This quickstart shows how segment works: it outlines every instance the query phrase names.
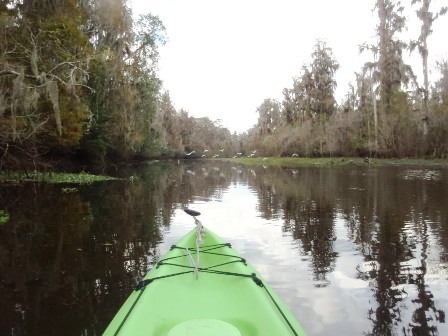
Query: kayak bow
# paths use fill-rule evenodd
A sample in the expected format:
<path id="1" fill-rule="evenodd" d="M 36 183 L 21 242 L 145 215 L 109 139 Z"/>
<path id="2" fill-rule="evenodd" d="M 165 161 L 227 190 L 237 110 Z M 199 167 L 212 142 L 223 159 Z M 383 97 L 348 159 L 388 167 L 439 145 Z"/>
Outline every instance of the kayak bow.
<path id="1" fill-rule="evenodd" d="M 252 336 L 306 335 L 304 331 L 296 319 L 267 283 L 263 279 L 229 244 L 201 225 L 187 234 L 174 246 L 163 257 L 138 285 L 113 319 L 103 335 L 192 336 Z M 200 247 L 196 242 L 201 242 Z"/>

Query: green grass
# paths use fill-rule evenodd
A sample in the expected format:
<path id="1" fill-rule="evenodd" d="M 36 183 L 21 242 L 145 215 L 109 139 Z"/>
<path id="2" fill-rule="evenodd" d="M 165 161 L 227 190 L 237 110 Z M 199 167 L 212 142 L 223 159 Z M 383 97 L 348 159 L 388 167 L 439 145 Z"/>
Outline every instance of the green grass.
<path id="1" fill-rule="evenodd" d="M 427 165 L 448 166 L 448 160 L 436 159 L 438 160 L 416 159 L 381 159 L 371 158 L 368 163 L 362 158 L 313 158 L 291 157 L 269 157 L 265 158 L 261 157 L 255 158 L 240 158 L 224 159 L 228 161 L 248 165 L 284 166 L 288 167 L 305 166 L 327 166 L 358 165 L 366 166 L 369 165 L 377 166 L 390 165 L 420 165 L 422 166 Z"/>
<path id="2" fill-rule="evenodd" d="M 77 174 L 71 173 L 33 172 L 28 174 L 15 172 L 16 173 L 0 174 L 0 182 L 17 182 L 32 181 L 36 182 L 57 183 L 85 184 L 89 184 L 94 182 L 101 181 L 116 180 L 116 178 L 108 176 L 96 175 L 91 174 L 83 172 Z"/>

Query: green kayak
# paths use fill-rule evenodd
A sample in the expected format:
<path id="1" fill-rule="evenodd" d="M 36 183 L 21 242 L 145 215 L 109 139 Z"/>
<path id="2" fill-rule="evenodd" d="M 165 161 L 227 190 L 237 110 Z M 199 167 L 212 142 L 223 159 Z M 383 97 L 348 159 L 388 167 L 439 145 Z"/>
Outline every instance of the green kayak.
<path id="1" fill-rule="evenodd" d="M 293 315 L 263 279 L 231 246 L 209 230 L 200 225 L 185 236 L 163 256 L 157 264 L 138 285 L 108 326 L 103 335 L 190 336 L 256 336 L 305 335 L 304 331 Z"/>

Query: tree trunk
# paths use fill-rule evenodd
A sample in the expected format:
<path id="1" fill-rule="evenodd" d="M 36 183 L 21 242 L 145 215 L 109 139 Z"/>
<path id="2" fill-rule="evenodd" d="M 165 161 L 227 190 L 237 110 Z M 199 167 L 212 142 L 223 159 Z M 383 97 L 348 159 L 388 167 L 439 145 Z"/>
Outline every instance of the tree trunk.
<path id="1" fill-rule="evenodd" d="M 429 30 L 431 26 L 431 22 L 424 22 L 423 25 L 424 32 L 422 41 L 423 43 L 421 53 L 423 64 L 424 86 L 423 109 L 424 115 L 422 119 L 423 123 L 423 134 L 426 138 L 428 131 L 428 118 L 429 114 L 428 101 L 429 91 L 428 68 L 428 57 L 427 38 L 430 32 Z M 429 13 L 430 0 L 425 0 L 423 5 L 427 13 Z"/>
<path id="2" fill-rule="evenodd" d="M 374 130 L 375 148 L 375 152 L 379 151 L 378 150 L 378 125 L 377 106 L 377 102 L 374 88 L 372 76 L 370 76 L 371 91 L 373 108 L 374 120 Z"/>

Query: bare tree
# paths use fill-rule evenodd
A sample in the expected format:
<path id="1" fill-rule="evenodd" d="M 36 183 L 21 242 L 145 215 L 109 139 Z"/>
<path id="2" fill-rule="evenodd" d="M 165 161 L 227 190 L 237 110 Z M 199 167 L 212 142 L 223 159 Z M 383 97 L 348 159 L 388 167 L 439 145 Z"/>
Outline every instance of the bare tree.
<path id="1" fill-rule="evenodd" d="M 402 13 L 404 9 L 400 1 L 390 0 L 377 0 L 374 8 L 378 13 L 379 23 L 376 29 L 378 40 L 378 44 L 374 45 L 363 44 L 360 48 L 361 52 L 368 50 L 372 52 L 374 56 L 374 61 L 366 63 L 365 67 L 372 72 L 372 77 L 374 81 L 379 83 L 380 103 L 380 113 L 383 115 L 390 112 L 392 99 L 394 93 L 401 89 L 402 84 L 407 84 L 415 77 L 410 66 L 405 64 L 403 60 L 402 54 L 407 45 L 396 36 L 404 29 L 406 21 Z"/>
<path id="2" fill-rule="evenodd" d="M 420 34 L 417 40 L 411 41 L 410 46 L 412 52 L 416 47 L 422 59 L 424 81 L 423 90 L 423 115 L 422 119 L 423 123 L 423 134 L 426 135 L 428 131 L 428 120 L 429 116 L 428 105 L 429 94 L 428 63 L 428 53 L 429 55 L 427 40 L 432 31 L 432 26 L 433 22 L 446 13 L 448 9 L 446 6 L 441 8 L 438 13 L 435 14 L 430 10 L 431 0 L 412 0 L 412 6 L 420 2 L 421 6 L 416 12 L 417 16 L 422 22 Z"/>
<path id="3" fill-rule="evenodd" d="M 280 104 L 277 100 L 273 99 L 265 99 L 261 105 L 257 108 L 258 116 L 259 114 L 258 121 L 258 127 L 261 135 L 265 135 L 273 133 L 280 124 Z"/>

